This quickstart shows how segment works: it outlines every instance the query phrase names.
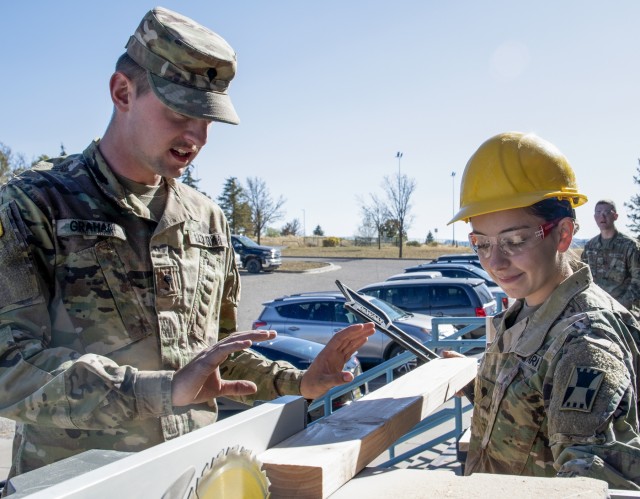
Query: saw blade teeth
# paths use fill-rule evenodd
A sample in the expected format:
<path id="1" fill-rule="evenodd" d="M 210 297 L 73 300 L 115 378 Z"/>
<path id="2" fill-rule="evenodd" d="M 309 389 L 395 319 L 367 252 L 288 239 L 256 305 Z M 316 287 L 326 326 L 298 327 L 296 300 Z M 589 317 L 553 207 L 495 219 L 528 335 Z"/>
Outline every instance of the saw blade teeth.
<path id="1" fill-rule="evenodd" d="M 201 499 L 206 499 L 219 497 L 245 499 L 270 497 L 269 488 L 271 484 L 260 461 L 252 451 L 239 445 L 235 445 L 221 450 L 204 469 L 196 484 L 196 498 Z"/>

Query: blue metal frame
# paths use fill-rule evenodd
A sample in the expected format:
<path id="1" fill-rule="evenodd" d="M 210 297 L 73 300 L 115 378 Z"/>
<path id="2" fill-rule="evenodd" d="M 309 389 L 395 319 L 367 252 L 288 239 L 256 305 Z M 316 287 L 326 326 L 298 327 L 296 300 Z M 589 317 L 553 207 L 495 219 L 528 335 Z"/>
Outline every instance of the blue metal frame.
<path id="1" fill-rule="evenodd" d="M 426 418 L 407 433 L 401 437 L 388 449 L 391 459 L 380 465 L 382 467 L 389 467 L 423 452 L 433 449 L 437 445 L 453 438 L 458 438 L 463 432 L 463 414 L 471 410 L 473 405 L 464 402 L 460 397 L 455 397 L 454 409 L 444 408 Z M 463 339 L 462 336 L 486 325 L 486 317 L 433 317 L 432 322 L 432 338 L 424 344 L 434 351 L 453 350 L 463 353 L 480 348 L 484 350 L 486 346 L 486 339 L 484 335 L 476 339 Z M 326 394 L 309 405 L 309 411 L 324 406 L 324 416 L 332 413 L 332 404 L 333 400 L 385 374 L 387 383 L 393 381 L 395 369 L 415 359 L 415 355 L 407 351 L 386 361 L 356 377 L 351 383 L 332 388 Z M 455 423 L 455 430 L 443 434 L 413 449 L 398 456 L 395 455 L 395 446 L 434 428 L 453 418 Z M 444 324 L 465 325 L 455 333 L 442 340 L 440 336 L 440 327 Z M 498 308 L 501 309 L 501 300 L 498 300 Z M 309 424 L 315 424 L 321 418 Z"/>

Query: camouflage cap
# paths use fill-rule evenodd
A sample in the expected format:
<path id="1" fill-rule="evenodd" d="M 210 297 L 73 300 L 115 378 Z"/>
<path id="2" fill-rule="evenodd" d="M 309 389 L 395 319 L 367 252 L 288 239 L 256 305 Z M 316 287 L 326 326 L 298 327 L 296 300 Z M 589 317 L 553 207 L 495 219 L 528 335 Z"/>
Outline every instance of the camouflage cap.
<path id="1" fill-rule="evenodd" d="M 230 45 L 220 36 L 187 17 L 161 7 L 156 7 L 147 13 L 126 46 L 127 53 L 133 60 L 147 71 L 151 87 L 158 98 L 165 104 L 177 112 L 188 116 L 234 124 L 239 124 L 239 119 L 227 93 L 228 87 L 236 72 L 236 54 Z"/>

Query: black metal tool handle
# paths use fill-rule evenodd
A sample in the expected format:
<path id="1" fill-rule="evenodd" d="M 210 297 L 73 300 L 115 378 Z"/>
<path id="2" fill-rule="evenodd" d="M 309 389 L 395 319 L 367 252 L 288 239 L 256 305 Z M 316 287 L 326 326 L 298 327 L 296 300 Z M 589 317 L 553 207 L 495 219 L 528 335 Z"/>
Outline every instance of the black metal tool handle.
<path id="1" fill-rule="evenodd" d="M 403 347 L 416 355 L 416 357 L 425 362 L 440 357 L 439 355 L 395 325 L 384 311 L 366 299 L 359 293 L 351 289 L 340 281 L 336 280 L 335 282 L 339 289 L 345 297 L 346 301 L 344 307 L 352 312 L 365 321 L 374 323 L 377 329 L 384 333 Z M 468 386 L 462 389 L 466 397 L 473 403 L 473 388 Z"/>

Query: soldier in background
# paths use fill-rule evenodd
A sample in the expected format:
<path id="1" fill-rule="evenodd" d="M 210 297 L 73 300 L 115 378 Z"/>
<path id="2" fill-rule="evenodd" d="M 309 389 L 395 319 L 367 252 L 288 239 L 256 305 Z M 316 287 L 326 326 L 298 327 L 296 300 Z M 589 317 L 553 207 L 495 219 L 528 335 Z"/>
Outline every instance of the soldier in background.
<path id="1" fill-rule="evenodd" d="M 618 218 L 615 202 L 609 200 L 600 200 L 595 204 L 594 218 L 600 230 L 600 234 L 587 242 L 581 256 L 582 261 L 589 265 L 595 282 L 636 316 L 640 320 L 640 249 L 636 240 L 619 232 L 615 226 L 615 222 Z"/>
<path id="2" fill-rule="evenodd" d="M 17 421 L 11 477 L 90 449 L 141 450 L 216 422 L 216 396 L 231 396 L 248 403 L 290 394 L 316 399 L 332 387 L 354 378 L 342 366 L 374 331 L 372 324 L 355 325 L 336 334 L 307 371 L 299 371 L 286 362 L 271 362 L 246 348 L 275 336 L 273 331 L 236 332 L 240 281 L 230 240 L 230 229 L 220 208 L 204 195 L 176 181 L 206 143 L 210 122 L 239 123 L 226 90 L 237 69 L 235 52 L 221 37 L 182 15 L 157 7 L 146 14 L 119 59 L 109 85 L 114 111 L 105 134 L 83 152 L 42 163 L 1 187 L 0 197 L 0 415 Z"/>

